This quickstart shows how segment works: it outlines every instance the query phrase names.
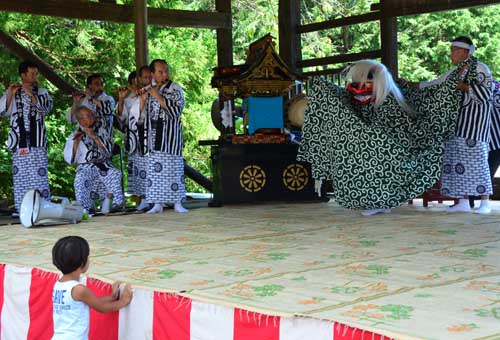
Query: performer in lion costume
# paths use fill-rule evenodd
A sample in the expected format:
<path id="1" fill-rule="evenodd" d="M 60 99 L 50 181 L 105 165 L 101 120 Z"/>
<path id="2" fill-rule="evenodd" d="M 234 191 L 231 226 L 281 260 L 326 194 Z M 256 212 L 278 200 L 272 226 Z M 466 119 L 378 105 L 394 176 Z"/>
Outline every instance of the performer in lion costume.
<path id="1" fill-rule="evenodd" d="M 459 65 L 446 81 L 440 84 L 421 89 L 412 88 L 405 83 L 398 86 L 384 65 L 373 60 L 363 60 L 350 66 L 346 73 L 346 87 L 342 88 L 320 78 L 311 79 L 308 90 L 308 107 L 305 113 L 302 139 L 297 159 L 311 163 L 313 176 L 316 181 L 332 180 L 336 202 L 345 208 L 363 209 L 363 216 L 386 212 L 418 196 L 436 184 L 440 178 L 445 140 L 454 135 L 461 94 L 456 88 L 460 70 L 467 65 Z"/>

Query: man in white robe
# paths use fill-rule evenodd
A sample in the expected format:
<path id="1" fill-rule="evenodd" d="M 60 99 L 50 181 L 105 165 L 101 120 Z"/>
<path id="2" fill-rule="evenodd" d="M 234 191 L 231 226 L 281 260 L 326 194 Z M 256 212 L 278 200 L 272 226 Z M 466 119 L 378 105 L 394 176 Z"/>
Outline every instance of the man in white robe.
<path id="1" fill-rule="evenodd" d="M 96 124 L 98 124 L 97 129 L 102 130 L 100 134 L 108 139 L 111 144 L 113 144 L 113 115 L 115 107 L 115 101 L 113 97 L 108 95 L 104 92 L 104 79 L 101 75 L 96 73 L 89 76 L 86 81 L 86 89 L 84 93 L 73 93 L 73 104 L 71 109 L 67 114 L 67 118 L 70 123 L 76 123 L 75 112 L 81 105 L 87 107 L 99 118 Z"/>
<path id="2" fill-rule="evenodd" d="M 174 210 L 181 213 L 188 212 L 182 205 L 182 201 L 185 197 L 184 166 L 182 155 L 183 146 L 181 116 L 184 105 L 184 96 L 181 86 L 170 79 L 169 67 L 165 60 L 155 59 L 149 65 L 153 78 L 153 86 L 147 89 L 141 97 L 141 111 L 145 110 L 146 120 L 148 127 L 148 185 L 146 197 L 148 202 L 155 205 L 146 213 L 162 213 L 164 204 L 174 204 Z"/>
<path id="3" fill-rule="evenodd" d="M 99 130 L 95 128 L 98 124 L 98 120 L 93 112 L 85 106 L 81 106 L 75 110 L 75 117 L 79 125 L 78 129 L 68 137 L 65 147 L 64 153 L 65 159 L 68 163 L 78 165 L 76 171 L 74 185 L 76 200 L 88 211 L 94 210 L 96 199 L 102 200 L 101 209 L 101 213 L 105 214 L 110 213 L 111 203 L 115 206 L 123 205 L 124 199 L 121 183 L 121 172 L 112 165 L 110 161 L 111 149 L 112 146 L 106 136 L 100 135 Z M 103 198 L 99 192 L 100 188 L 104 188 L 105 194 Z"/>
<path id="4" fill-rule="evenodd" d="M 457 88 L 463 92 L 462 103 L 460 108 L 454 137 L 447 142 L 445 147 L 444 166 L 441 182 L 441 191 L 443 195 L 460 199 L 459 203 L 449 208 L 447 212 L 473 212 L 481 214 L 487 214 L 491 212 L 489 197 L 492 193 L 492 187 L 488 159 L 490 136 L 493 83 L 492 75 L 487 65 L 479 61 L 473 56 L 475 48 L 471 39 L 463 36 L 455 39 L 451 42 L 450 58 L 453 64 L 463 69 L 460 70 L 462 80 L 457 83 Z M 419 83 L 420 88 L 436 85 L 448 78 L 450 71 L 434 81 Z M 479 209 L 473 211 L 470 206 L 469 196 L 481 196 L 481 204 Z"/>
<path id="5" fill-rule="evenodd" d="M 14 195 L 15 212 L 12 216 L 17 216 L 24 196 L 27 191 L 35 189 L 40 191 L 42 197 L 48 199 L 50 195 L 48 176 L 47 141 L 46 137 L 45 116 L 52 110 L 53 102 L 47 90 L 38 87 L 38 67 L 34 62 L 24 61 L 19 66 L 19 74 L 23 84 L 14 83 L 10 85 L 7 91 L 0 99 L 0 117 L 10 116 L 10 129 L 7 144 L 8 149 L 12 152 Z"/>
<path id="6" fill-rule="evenodd" d="M 145 210 L 149 205 L 146 199 L 147 183 L 147 158 L 146 154 L 147 140 L 147 125 L 144 118 L 140 114 L 140 98 L 137 92 L 138 90 L 136 84 L 137 78 L 135 72 L 129 75 L 129 88 L 120 88 L 119 93 L 119 99 L 117 107 L 118 119 L 126 137 L 126 149 L 128 153 L 128 193 L 140 197 L 141 201 L 137 206 L 137 210 Z M 149 86 L 152 80 L 151 73 L 148 66 L 144 66 L 139 69 L 138 83 L 142 87 Z"/>

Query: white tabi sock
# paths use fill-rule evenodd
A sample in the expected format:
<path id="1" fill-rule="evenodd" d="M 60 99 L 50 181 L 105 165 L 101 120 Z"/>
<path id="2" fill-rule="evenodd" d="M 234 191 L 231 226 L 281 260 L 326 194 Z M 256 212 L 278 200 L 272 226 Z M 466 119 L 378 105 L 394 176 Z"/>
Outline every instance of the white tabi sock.
<path id="1" fill-rule="evenodd" d="M 391 209 L 381 208 L 377 208 L 379 209 L 372 209 L 364 210 L 360 213 L 364 216 L 370 216 L 381 213 L 390 213 L 391 211 Z"/>
<path id="2" fill-rule="evenodd" d="M 472 211 L 472 209 L 470 207 L 469 199 L 461 198 L 460 200 L 459 198 L 459 203 L 453 206 L 448 208 L 446 211 L 451 213 L 456 212 L 463 212 L 467 213 Z"/>
<path id="3" fill-rule="evenodd" d="M 104 214 L 108 214 L 110 212 L 110 208 L 111 202 L 109 198 L 107 196 L 103 201 L 101 205 L 101 213 Z"/>
<path id="4" fill-rule="evenodd" d="M 153 207 L 153 208 L 146 212 L 147 214 L 151 214 L 162 213 L 163 211 L 163 205 L 159 203 L 155 203 Z"/>
<path id="5" fill-rule="evenodd" d="M 481 202 L 479 209 L 475 210 L 474 213 L 481 214 L 490 214 L 491 212 L 490 201 L 486 199 L 482 199 Z"/>
<path id="6" fill-rule="evenodd" d="M 140 211 L 145 209 L 149 207 L 149 203 L 147 202 L 145 198 L 142 198 L 140 204 L 136 206 L 136 210 Z"/>
<path id="7" fill-rule="evenodd" d="M 189 210 L 183 207 L 181 202 L 176 202 L 174 206 L 174 210 L 179 213 L 187 213 L 188 211 Z"/>

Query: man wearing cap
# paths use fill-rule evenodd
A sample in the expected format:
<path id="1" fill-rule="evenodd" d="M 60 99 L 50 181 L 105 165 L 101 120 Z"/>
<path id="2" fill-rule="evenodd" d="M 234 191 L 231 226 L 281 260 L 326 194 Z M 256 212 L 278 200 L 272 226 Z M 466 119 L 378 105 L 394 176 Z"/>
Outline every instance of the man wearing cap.
<path id="1" fill-rule="evenodd" d="M 451 41 L 451 52 L 450 57 L 452 62 L 460 72 L 460 80 L 457 84 L 457 89 L 463 92 L 462 101 L 456 124 L 455 135 L 445 144 L 445 150 L 441 192 L 443 195 L 460 199 L 459 203 L 449 208 L 447 212 L 472 212 L 469 202 L 468 196 L 481 196 L 481 206 L 473 212 L 481 214 L 487 214 L 491 212 L 489 197 L 492 193 L 492 186 L 488 161 L 488 156 L 490 136 L 491 106 L 493 87 L 493 80 L 489 67 L 474 57 L 475 46 L 470 38 L 462 36 Z M 420 88 L 436 85 L 446 80 L 453 69 L 436 80 L 419 84 Z"/>

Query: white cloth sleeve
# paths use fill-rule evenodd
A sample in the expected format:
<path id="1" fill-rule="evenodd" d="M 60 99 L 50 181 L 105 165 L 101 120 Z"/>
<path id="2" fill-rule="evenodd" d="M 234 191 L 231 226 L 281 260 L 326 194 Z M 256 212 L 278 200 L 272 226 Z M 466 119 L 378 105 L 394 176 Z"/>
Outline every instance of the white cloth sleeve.
<path id="1" fill-rule="evenodd" d="M 0 99 L 0 116 L 10 116 L 15 110 L 15 99 L 13 95 L 13 97 L 9 108 L 6 107 L 7 99 L 7 93 L 5 93 Z"/>

